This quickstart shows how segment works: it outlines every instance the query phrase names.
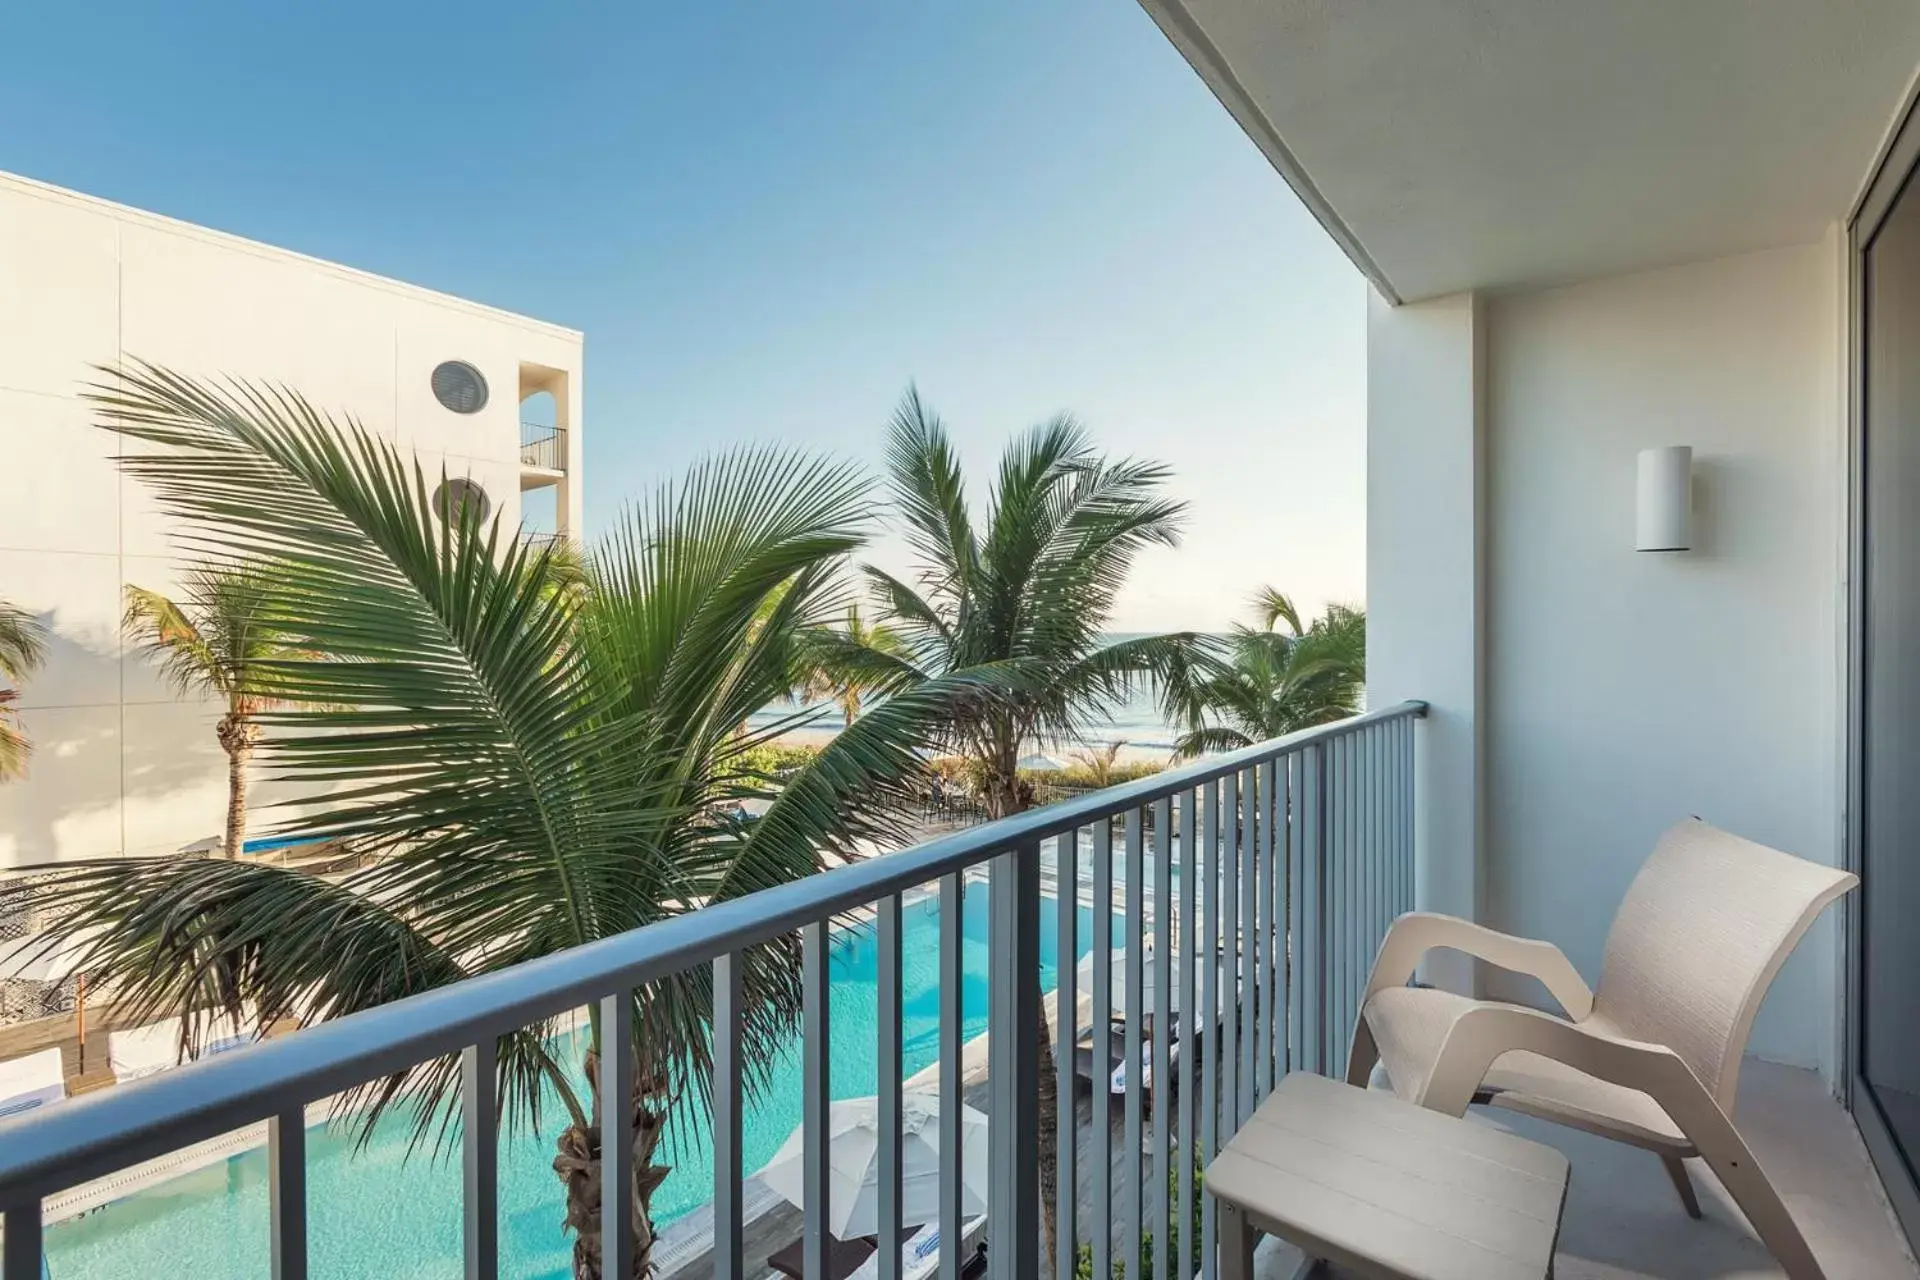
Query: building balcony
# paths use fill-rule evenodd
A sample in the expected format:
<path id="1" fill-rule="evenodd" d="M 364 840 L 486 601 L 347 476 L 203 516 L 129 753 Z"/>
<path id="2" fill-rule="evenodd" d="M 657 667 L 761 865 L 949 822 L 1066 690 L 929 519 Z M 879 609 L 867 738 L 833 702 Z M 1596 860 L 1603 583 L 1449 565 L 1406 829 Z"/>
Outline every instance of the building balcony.
<path id="1" fill-rule="evenodd" d="M 979 1225 L 962 1198 L 982 1189 L 991 1273 L 1008 1279 L 1074 1275 L 1076 1244 L 1091 1250 L 1094 1272 L 1144 1280 L 1193 1274 L 1165 1249 L 1173 1206 L 1206 1198 L 1192 1176 L 1290 1070 L 1342 1075 L 1370 965 L 1388 928 L 1419 896 L 1424 703 L 1407 703 L 1057 803 L 474 980 L 470 980 L 0 1122 L 0 1206 L 5 1212 L 6 1280 L 41 1276 L 43 1246 L 56 1278 L 69 1217 L 183 1166 L 196 1146 L 228 1160 L 237 1129 L 265 1147 L 270 1186 L 257 1225 L 282 1276 L 306 1275 L 311 1201 L 340 1196 L 358 1176 L 352 1157 L 309 1161 L 324 1101 L 355 1085 L 436 1057 L 459 1061 L 465 1092 L 459 1162 L 421 1160 L 408 1194 L 458 1200 L 467 1275 L 518 1274 L 529 1230 L 558 1239 L 558 1186 L 551 1215 L 505 1214 L 502 1161 L 528 1159 L 526 1148 L 498 1143 L 493 1043 L 534 1020 L 588 1008 L 604 1028 L 629 1025 L 634 988 L 692 972 L 714 989 L 709 1179 L 692 1192 L 709 1203 L 662 1225 L 650 1256 L 663 1278 L 762 1277 L 768 1257 L 797 1239 L 804 1276 L 829 1275 L 828 1184 L 834 1072 L 872 1068 L 878 1129 L 899 1147 L 903 1114 L 918 1105 L 958 1118 L 965 1103 L 986 1116 L 989 1176 L 940 1156 L 938 1212 L 891 1225 L 881 1212 L 877 1257 L 903 1259 L 925 1235 L 968 1240 Z M 1652 1155 L 1527 1117 L 1475 1108 L 1469 1122 L 1496 1125 L 1560 1148 L 1574 1165 L 1555 1274 L 1568 1278 L 1768 1276 L 1781 1273 L 1713 1175 L 1695 1169 L 1705 1217 L 1688 1219 Z M 1832 1278 L 1916 1275 L 1851 1121 L 1813 1073 L 1749 1062 L 1737 1120 Z M 806 1004 L 794 1051 L 806 1193 L 794 1204 L 773 1193 L 746 1153 L 762 1117 L 744 1075 L 737 961 L 750 946 L 798 933 Z M 1059 1248 L 1042 1258 L 1036 1149 L 1057 1152 Z M 602 1097 L 633 1089 L 633 1060 L 610 1054 L 599 1065 Z M 631 1113 L 614 1107 L 599 1118 L 603 1149 L 629 1148 Z M 1256 1254 L 1256 1275 L 1294 1275 L 1299 1257 L 1276 1243 Z M 1057 1129 L 1041 1129 L 1043 1047 L 1061 1103 Z M 609 1254 L 634 1248 L 632 1220 L 616 1213 L 603 1226 Z M 1215 1214 L 1202 1216 L 1202 1277 L 1215 1276 Z"/>
<path id="2" fill-rule="evenodd" d="M 523 474 L 523 489 L 527 472 L 550 473 L 555 479 L 565 473 L 567 468 L 567 434 L 566 429 L 549 424 L 521 422 L 519 459 Z"/>

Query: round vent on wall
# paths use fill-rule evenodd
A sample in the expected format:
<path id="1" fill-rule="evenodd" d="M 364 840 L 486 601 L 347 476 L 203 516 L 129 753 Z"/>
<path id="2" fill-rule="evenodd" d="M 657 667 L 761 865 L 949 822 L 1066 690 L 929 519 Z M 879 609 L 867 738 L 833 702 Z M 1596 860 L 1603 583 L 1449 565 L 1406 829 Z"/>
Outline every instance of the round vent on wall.
<path id="1" fill-rule="evenodd" d="M 462 414 L 477 413 L 487 405 L 489 393 L 486 381 L 477 368 L 463 361 L 446 361 L 437 366 L 431 375 L 431 386 L 436 399 L 448 410 Z"/>
<path id="2" fill-rule="evenodd" d="M 484 523 L 492 513 L 492 501 L 482 486 L 469 479 L 457 477 L 446 480 L 436 490 L 433 499 L 434 510 L 443 522 L 453 524 L 470 515 L 476 523 Z"/>

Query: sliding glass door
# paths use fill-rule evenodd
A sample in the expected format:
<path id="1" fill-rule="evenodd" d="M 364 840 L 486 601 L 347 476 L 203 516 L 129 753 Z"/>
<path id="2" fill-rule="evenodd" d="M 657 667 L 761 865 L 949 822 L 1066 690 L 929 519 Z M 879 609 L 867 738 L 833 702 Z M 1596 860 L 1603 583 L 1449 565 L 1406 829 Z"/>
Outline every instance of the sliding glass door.
<path id="1" fill-rule="evenodd" d="M 1850 859 L 1862 878 L 1862 890 L 1849 906 L 1851 1099 L 1863 1133 L 1911 1238 L 1920 1232 L 1920 1200 L 1915 1200 L 1915 1169 L 1920 1166 L 1920 183 L 1914 179 L 1914 139 L 1905 137 L 1872 190 L 1852 231 L 1854 311 L 1853 432 L 1853 575 Z"/>

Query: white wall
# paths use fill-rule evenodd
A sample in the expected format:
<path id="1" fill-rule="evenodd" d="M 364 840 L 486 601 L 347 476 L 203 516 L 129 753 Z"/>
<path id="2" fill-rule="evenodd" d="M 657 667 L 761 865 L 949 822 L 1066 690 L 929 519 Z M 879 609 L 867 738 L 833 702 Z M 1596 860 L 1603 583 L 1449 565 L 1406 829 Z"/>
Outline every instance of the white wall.
<path id="1" fill-rule="evenodd" d="M 0 597 L 35 612 L 52 631 L 49 661 L 21 690 L 22 721 L 35 749 L 26 780 L 0 785 L 0 866 L 118 853 L 163 853 L 219 832 L 225 796 L 224 759 L 212 737 L 213 707 L 179 701 L 123 642 L 118 624 L 124 583 L 171 591 L 178 579 L 171 532 L 136 482 L 123 478 L 110 460 L 120 442 L 94 426 L 80 394 L 99 366 L 139 358 L 195 375 L 281 380 L 330 412 L 351 414 L 369 429 L 416 451 L 430 473 L 468 474 L 481 482 L 511 525 L 519 512 L 518 393 L 523 362 L 566 372 L 571 423 L 577 427 L 582 345 L 579 333 L 0 173 L 0 458 Z M 432 398 L 429 372 L 446 358 L 478 366 L 490 384 L 490 403 L 477 415 L 453 414 Z M 570 432 L 571 466 L 579 466 L 579 431 Z"/>
<path id="2" fill-rule="evenodd" d="M 1597 978 L 1606 928 L 1628 882 L 1663 827 L 1689 814 L 1805 857 L 1837 862 L 1843 426 L 1839 385 L 1839 256 L 1832 242 L 1759 253 L 1498 299 L 1488 304 L 1485 919 L 1499 929 L 1556 940 L 1590 981 Z M 1778 1060 L 1833 1069 L 1837 1032 L 1837 921 L 1830 911 L 1779 977 L 1754 1033 L 1753 1050 Z M 1696 457 L 1695 550 L 1682 555 L 1633 552 L 1635 452 L 1660 444 L 1692 444 Z"/>
<path id="3" fill-rule="evenodd" d="M 1368 701 L 1374 708 L 1413 698 L 1429 701 L 1429 715 L 1420 728 L 1417 904 L 1422 908 L 1473 918 L 1480 913 L 1483 512 L 1482 447 L 1483 315 L 1469 294 L 1395 309 L 1373 295 L 1369 309 L 1367 565 L 1369 622 Z M 1439 955 L 1430 960 L 1426 977 L 1456 990 L 1469 990 L 1472 975 L 1458 956 Z"/>

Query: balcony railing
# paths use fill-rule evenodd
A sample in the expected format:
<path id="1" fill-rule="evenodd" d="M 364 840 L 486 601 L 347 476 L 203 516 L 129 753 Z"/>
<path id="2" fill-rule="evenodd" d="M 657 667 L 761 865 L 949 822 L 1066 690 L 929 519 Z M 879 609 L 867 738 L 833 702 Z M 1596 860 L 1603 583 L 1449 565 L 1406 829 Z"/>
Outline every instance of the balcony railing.
<path id="1" fill-rule="evenodd" d="M 1106 1280 L 1118 1245 L 1130 1280 L 1146 1280 L 1135 1242 L 1151 1231 L 1154 1280 L 1193 1273 L 1168 1253 L 1170 1175 L 1184 1207 L 1194 1202 L 1193 1176 L 1290 1068 L 1340 1072 L 1370 959 L 1391 920 L 1413 904 L 1415 722 L 1426 706 L 1409 702 L 1058 803 L 331 1022 L 0 1123 L 0 1206 L 5 1219 L 4 1280 L 39 1280 L 45 1196 L 262 1119 L 268 1122 L 272 1254 L 277 1278 L 306 1275 L 305 1106 L 352 1086 L 443 1055 L 461 1060 L 465 1275 L 498 1275 L 496 1040 L 532 1022 L 587 1005 L 597 1005 L 604 1044 L 631 1044 L 634 988 L 704 966 L 713 980 L 714 1276 L 744 1278 L 741 952 L 795 931 L 801 936 L 805 1275 L 828 1275 L 829 959 L 833 922 L 872 907 L 878 947 L 876 1056 L 881 1128 L 879 1280 L 901 1277 L 902 894 L 937 886 L 940 1122 L 939 1239 L 960 1241 L 963 934 L 958 928 L 965 882 L 983 872 L 989 898 L 988 1063 L 990 1267 L 996 1280 L 1073 1276 L 1078 1240 L 1090 1240 L 1094 1276 Z M 1041 911 L 1057 912 L 1056 1133 L 1039 1131 Z M 1082 901 L 1090 906 L 1093 1124 L 1081 1135 L 1072 1103 L 1079 1025 L 1076 964 Z M 608 1160 L 602 1190 L 604 1275 L 632 1274 L 631 1165 Z M 1058 1151 L 1057 1253 L 1043 1260 L 1036 1150 Z M 632 1096 L 635 1066 L 630 1052 L 600 1058 L 600 1097 Z M 600 1150 L 631 1151 L 632 1107 L 602 1107 Z M 1201 1280 L 1216 1276 L 1215 1221 L 1210 1202 L 1203 1211 Z M 960 1249 L 943 1248 L 939 1276 L 959 1280 Z M 1079 1196 L 1079 1161 L 1088 1160 L 1090 1194 Z M 1105 1086 L 1125 1062 L 1122 1089 Z"/>
<path id="2" fill-rule="evenodd" d="M 522 422 L 521 426 L 520 447 L 520 461 L 522 466 L 563 472 L 567 467 L 566 429 L 549 424 Z"/>

